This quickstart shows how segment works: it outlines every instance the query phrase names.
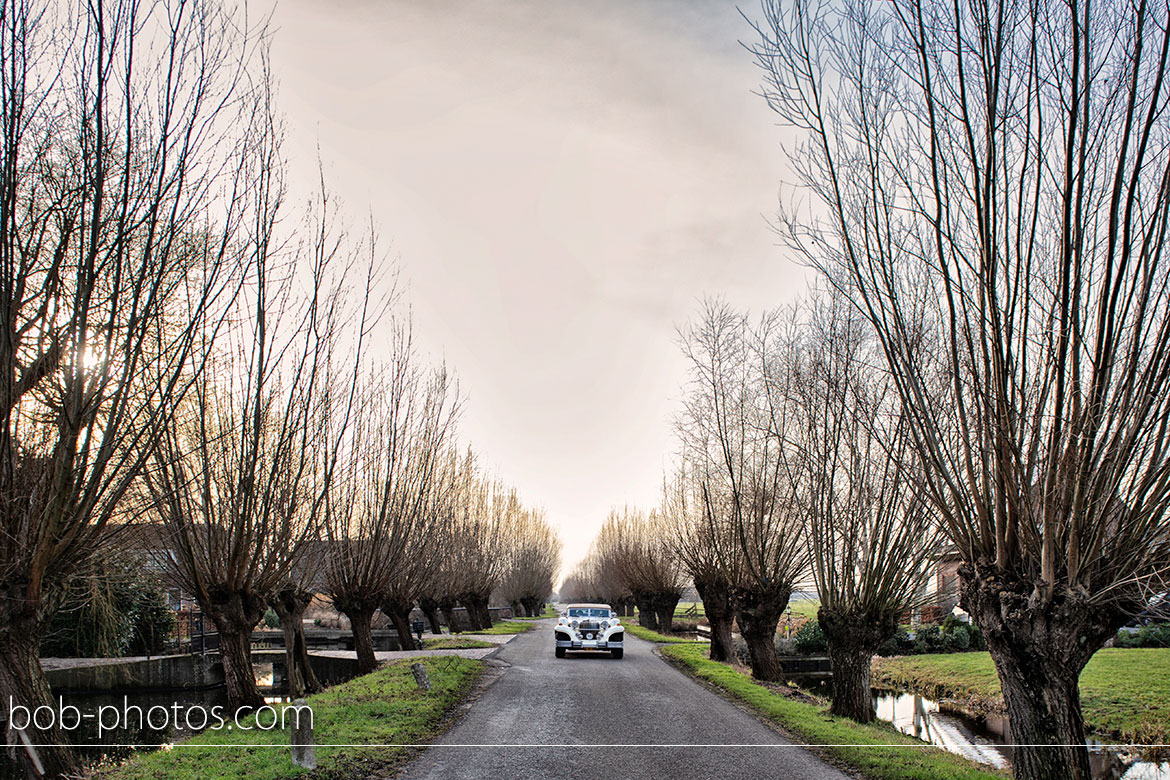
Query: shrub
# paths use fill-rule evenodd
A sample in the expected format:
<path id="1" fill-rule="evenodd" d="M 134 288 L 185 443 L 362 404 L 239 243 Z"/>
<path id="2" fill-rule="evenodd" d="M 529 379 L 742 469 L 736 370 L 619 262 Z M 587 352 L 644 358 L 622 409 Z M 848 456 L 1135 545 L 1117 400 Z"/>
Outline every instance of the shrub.
<path id="1" fill-rule="evenodd" d="M 987 646 L 980 628 L 973 623 L 968 625 L 968 630 L 970 637 L 970 650 L 983 651 L 987 650 Z"/>
<path id="2" fill-rule="evenodd" d="M 130 585 L 134 593 L 134 616 L 131 635 L 127 651 L 131 655 L 156 655 L 163 652 L 176 627 L 175 614 L 168 601 L 165 591 L 157 580 L 149 579 L 139 579 Z"/>
<path id="3" fill-rule="evenodd" d="M 1130 648 L 1170 647 L 1170 623 L 1147 625 L 1135 632 L 1122 630 L 1117 633 L 1114 642 L 1114 647 Z"/>
<path id="4" fill-rule="evenodd" d="M 827 643 L 825 637 L 816 620 L 811 620 L 802 625 L 793 638 L 795 648 L 797 652 L 806 655 L 827 652 Z"/>
<path id="5" fill-rule="evenodd" d="M 891 656 L 913 654 L 914 642 L 910 638 L 906 629 L 900 626 L 895 635 L 886 641 L 878 650 L 878 654 L 882 656 Z"/>
<path id="6" fill-rule="evenodd" d="M 130 655 L 157 654 L 164 649 L 174 630 L 175 620 L 161 582 L 138 565 L 131 565 L 112 554 L 94 563 L 92 568 L 75 576 L 69 583 L 65 602 L 51 620 L 40 650 L 42 656 L 73 657 L 112 657 Z"/>
<path id="7" fill-rule="evenodd" d="M 949 649 L 953 651 L 964 651 L 970 648 L 970 636 L 967 627 L 964 625 L 955 626 L 950 632 L 944 634 Z"/>

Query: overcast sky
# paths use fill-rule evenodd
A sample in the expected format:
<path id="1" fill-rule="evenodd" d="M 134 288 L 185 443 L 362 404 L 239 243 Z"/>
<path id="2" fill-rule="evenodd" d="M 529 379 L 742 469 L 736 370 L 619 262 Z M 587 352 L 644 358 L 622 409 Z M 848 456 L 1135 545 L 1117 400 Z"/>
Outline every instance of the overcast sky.
<path id="1" fill-rule="evenodd" d="M 329 185 L 358 220 L 371 211 L 402 270 L 418 341 L 433 359 L 445 359 L 457 373 L 468 399 L 459 430 L 490 469 L 518 488 L 526 502 L 543 506 L 565 543 L 567 565 L 580 558 L 612 505 L 654 505 L 675 446 L 672 425 L 685 372 L 675 335 L 707 294 L 756 310 L 784 303 L 804 286 L 805 271 L 786 260 L 768 226 L 784 171 L 778 128 L 756 90 L 759 75 L 741 44 L 754 34 L 733 3 L 717 1 L 557 0 L 452 2 L 279 0 L 275 13 L 274 68 L 289 126 L 288 154 L 295 175 L 313 170 L 319 143 Z"/>

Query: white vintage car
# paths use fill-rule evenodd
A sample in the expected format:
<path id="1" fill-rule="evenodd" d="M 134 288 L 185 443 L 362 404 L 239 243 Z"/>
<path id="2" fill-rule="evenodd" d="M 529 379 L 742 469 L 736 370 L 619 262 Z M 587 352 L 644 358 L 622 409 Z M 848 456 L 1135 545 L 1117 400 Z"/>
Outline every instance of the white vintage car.
<path id="1" fill-rule="evenodd" d="M 624 650 L 624 627 L 608 604 L 570 604 L 565 609 L 554 628 L 556 641 L 555 654 L 557 658 L 564 658 L 567 651 L 581 651 L 610 652 L 615 659 L 622 659 Z"/>

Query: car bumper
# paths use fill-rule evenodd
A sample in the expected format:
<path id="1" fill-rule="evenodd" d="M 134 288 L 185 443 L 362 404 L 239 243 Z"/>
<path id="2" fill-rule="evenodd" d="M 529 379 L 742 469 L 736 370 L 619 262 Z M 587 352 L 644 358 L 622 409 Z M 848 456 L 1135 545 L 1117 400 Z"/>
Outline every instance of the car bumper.
<path id="1" fill-rule="evenodd" d="M 623 642 L 591 641 L 583 640 L 581 641 L 557 641 L 555 646 L 559 649 L 576 650 L 592 650 L 605 651 L 623 648 Z"/>
<path id="2" fill-rule="evenodd" d="M 564 638 L 563 632 L 558 632 L 558 636 L 554 642 L 557 649 L 580 651 L 609 651 L 623 648 L 623 641 L 614 641 L 610 638 L 614 635 L 622 632 L 612 632 L 606 636 L 591 640 L 575 637 Z"/>

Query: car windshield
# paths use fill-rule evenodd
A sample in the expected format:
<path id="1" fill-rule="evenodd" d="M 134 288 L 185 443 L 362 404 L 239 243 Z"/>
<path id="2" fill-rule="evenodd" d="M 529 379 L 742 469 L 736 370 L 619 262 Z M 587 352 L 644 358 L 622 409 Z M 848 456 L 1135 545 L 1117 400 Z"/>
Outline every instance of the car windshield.
<path id="1" fill-rule="evenodd" d="M 572 608 L 568 610 L 568 616 L 578 618 L 609 618 L 611 614 L 610 610 L 598 608 Z"/>

